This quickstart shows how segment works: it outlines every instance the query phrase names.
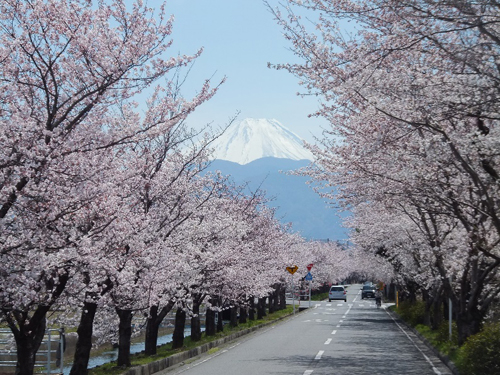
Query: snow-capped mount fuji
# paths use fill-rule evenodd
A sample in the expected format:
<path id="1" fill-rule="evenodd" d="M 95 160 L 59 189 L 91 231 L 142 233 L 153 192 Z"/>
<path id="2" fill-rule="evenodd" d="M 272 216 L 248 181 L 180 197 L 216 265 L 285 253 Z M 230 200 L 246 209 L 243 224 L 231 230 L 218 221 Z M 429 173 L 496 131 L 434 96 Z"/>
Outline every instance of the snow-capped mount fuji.
<path id="1" fill-rule="evenodd" d="M 265 192 L 270 201 L 268 205 L 276 209 L 276 216 L 284 223 L 292 223 L 293 231 L 299 232 L 306 239 L 320 239 L 343 240 L 347 238 L 346 230 L 342 226 L 336 211 L 328 207 L 321 197 L 313 191 L 307 183 L 309 178 L 281 172 L 296 170 L 308 166 L 313 159 L 312 154 L 304 147 L 302 139 L 289 130 L 277 120 L 247 118 L 236 125 L 232 125 L 211 145 L 214 150 L 213 160 L 207 170 L 212 171 L 218 171 L 225 175 L 229 175 L 236 184 L 247 187 L 249 194 L 259 189 Z"/>
<path id="2" fill-rule="evenodd" d="M 214 159 L 231 161 L 242 165 L 247 164 L 255 160 L 266 157 L 271 157 L 283 159 L 300 160 L 313 160 L 313 156 L 310 151 L 304 148 L 302 139 L 278 121 L 274 119 L 260 119 L 246 118 L 236 125 L 231 126 L 213 143 L 214 153 Z"/>

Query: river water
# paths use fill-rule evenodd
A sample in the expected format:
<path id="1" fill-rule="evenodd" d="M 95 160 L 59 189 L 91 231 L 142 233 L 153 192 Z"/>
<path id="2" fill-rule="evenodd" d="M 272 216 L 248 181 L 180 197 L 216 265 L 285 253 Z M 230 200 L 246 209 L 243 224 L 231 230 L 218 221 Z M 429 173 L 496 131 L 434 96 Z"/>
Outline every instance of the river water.
<path id="1" fill-rule="evenodd" d="M 113 349 L 108 351 L 102 352 L 96 355 L 91 357 L 89 361 L 88 368 L 93 368 L 104 364 L 116 360 L 118 356 L 118 349 Z M 145 350 L 145 342 L 139 342 L 131 344 L 131 354 L 138 353 Z M 157 345 L 162 345 L 172 341 L 172 332 L 158 337 Z M 65 365 L 63 369 L 63 374 L 67 375 L 70 373 L 72 362 Z M 185 337 L 190 334 L 190 328 L 187 328 L 184 333 Z M 201 328 L 204 330 L 204 327 Z"/>

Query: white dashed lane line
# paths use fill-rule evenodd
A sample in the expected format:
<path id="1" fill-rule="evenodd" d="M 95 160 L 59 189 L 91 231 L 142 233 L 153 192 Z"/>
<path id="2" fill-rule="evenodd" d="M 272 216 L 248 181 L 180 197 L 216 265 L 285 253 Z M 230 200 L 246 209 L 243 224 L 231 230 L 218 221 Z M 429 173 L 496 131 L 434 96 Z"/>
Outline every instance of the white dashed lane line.
<path id="1" fill-rule="evenodd" d="M 360 292 L 358 292 L 358 293 L 354 299 L 353 299 L 352 303 L 347 306 L 349 306 L 347 310 L 344 315 L 343 315 L 341 320 L 339 320 L 339 324 L 336 325 L 337 329 L 338 328 L 342 327 L 340 323 L 343 323 L 343 319 L 346 319 L 346 317 L 349 313 L 351 309 L 356 301 L 358 296 L 359 296 Z M 321 359 L 322 355 L 324 354 L 324 350 L 320 350 L 315 357 L 315 361 Z M 303 375 L 309 375 L 313 373 L 313 370 L 306 370 Z M 326 343 L 323 344 L 328 345 L 332 342 L 332 338 L 328 338 L 325 342 Z M 330 333 L 334 336 L 337 332 L 337 330 L 334 330 Z M 331 303 L 327 303 L 325 307 L 331 307 L 332 305 Z M 339 308 L 345 304 L 336 304 Z M 360 307 L 364 305 L 358 303 Z M 334 310 L 336 309 L 331 309 Z"/>
<path id="2" fill-rule="evenodd" d="M 324 354 L 324 350 L 319 350 L 315 357 L 315 360 L 320 360 L 323 354 Z M 349 307 L 345 314 L 341 317 L 345 320 L 346 316 L 349 312 L 353 305 L 354 304 L 349 304 Z M 305 375 L 309 375 L 313 373 L 313 370 L 307 370 L 302 374 Z M 325 342 L 324 345 L 328 345 L 332 342 L 332 338 L 328 338 Z M 337 332 L 337 330 L 334 330 L 330 333 L 334 336 Z M 331 303 L 327 303 L 325 307 L 331 307 L 332 305 Z M 343 306 L 343 304 L 339 304 L 336 306 Z M 343 320 L 340 320 L 339 323 L 343 323 Z M 341 327 L 338 323 L 337 328 Z M 321 319 L 316 319 L 317 322 Z M 311 320 L 307 320 L 308 323 Z"/>

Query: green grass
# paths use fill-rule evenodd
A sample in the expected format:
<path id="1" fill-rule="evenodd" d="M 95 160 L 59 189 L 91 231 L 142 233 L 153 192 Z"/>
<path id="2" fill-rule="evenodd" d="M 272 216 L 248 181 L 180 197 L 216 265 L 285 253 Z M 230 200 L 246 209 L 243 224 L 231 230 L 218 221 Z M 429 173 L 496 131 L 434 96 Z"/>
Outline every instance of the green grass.
<path id="1" fill-rule="evenodd" d="M 453 361 L 457 360 L 458 347 L 457 343 L 453 341 L 443 338 L 442 329 L 437 330 L 433 330 L 427 325 L 420 324 L 414 327 L 429 343 L 441 353 L 447 356 Z M 446 325 L 448 324 L 446 321 Z"/>
<path id="2" fill-rule="evenodd" d="M 328 298 L 328 292 L 326 292 L 324 293 L 316 294 L 311 296 L 311 300 L 316 301 L 320 301 L 324 300 Z"/>
<path id="3" fill-rule="evenodd" d="M 158 347 L 156 356 L 147 356 L 143 353 L 139 353 L 131 355 L 131 367 L 147 364 L 178 353 L 189 350 L 207 343 L 249 328 L 277 320 L 290 315 L 293 313 L 293 306 L 287 306 L 286 309 L 275 312 L 271 314 L 268 314 L 262 319 L 252 321 L 248 320 L 246 324 L 240 324 L 236 327 L 229 327 L 229 325 L 224 326 L 223 332 L 219 332 L 214 336 L 206 336 L 203 332 L 201 341 L 191 341 L 190 335 L 184 338 L 184 347 L 177 349 L 172 349 L 172 344 L 168 343 Z M 126 371 L 126 368 L 116 366 L 116 362 L 111 362 L 89 370 L 89 375 L 118 375 Z M 212 348 L 211 351 L 216 352 L 219 348 Z"/>

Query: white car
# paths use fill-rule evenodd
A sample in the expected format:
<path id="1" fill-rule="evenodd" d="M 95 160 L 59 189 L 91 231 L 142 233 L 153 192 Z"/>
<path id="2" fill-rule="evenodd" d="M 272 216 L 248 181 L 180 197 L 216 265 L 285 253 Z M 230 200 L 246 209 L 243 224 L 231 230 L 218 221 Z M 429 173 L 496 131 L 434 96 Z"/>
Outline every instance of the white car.
<path id="1" fill-rule="evenodd" d="M 333 300 L 344 300 L 344 302 L 347 302 L 346 290 L 345 290 L 344 286 L 340 285 L 335 285 L 330 287 L 329 296 L 328 298 L 330 303 Z"/>

